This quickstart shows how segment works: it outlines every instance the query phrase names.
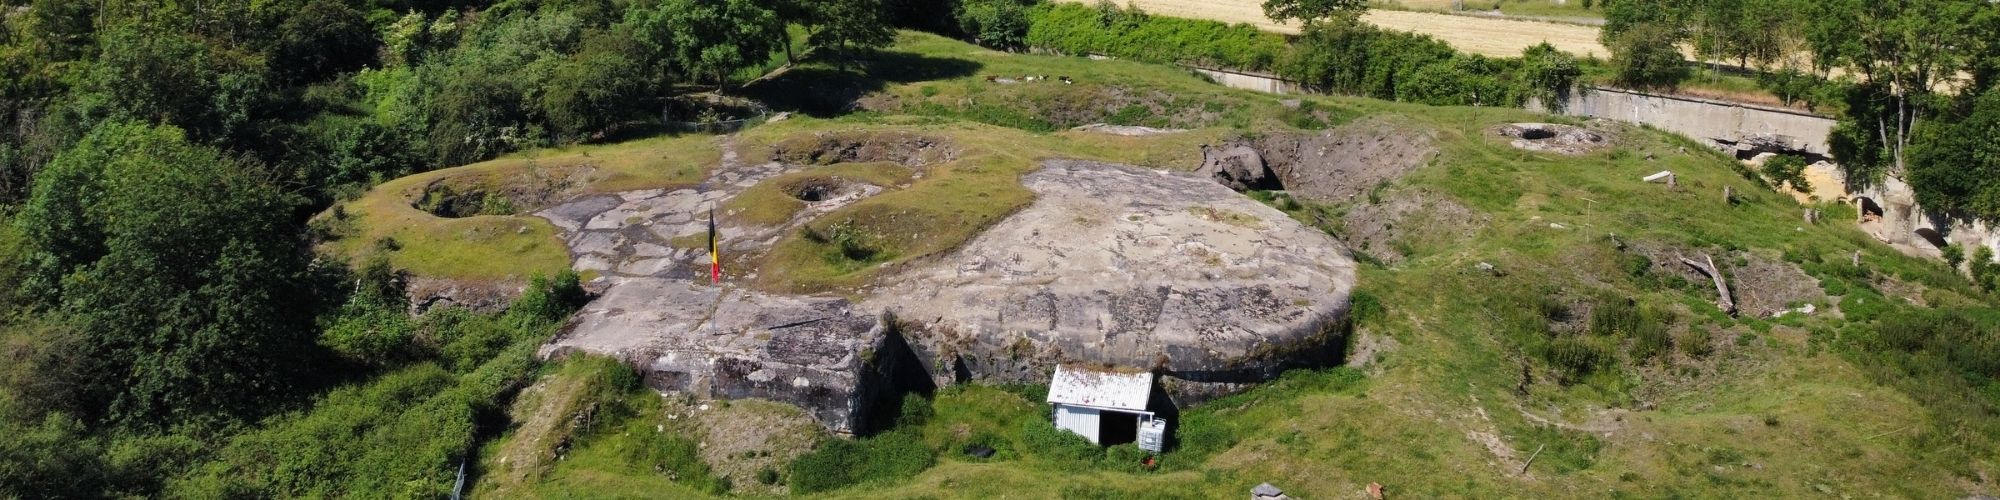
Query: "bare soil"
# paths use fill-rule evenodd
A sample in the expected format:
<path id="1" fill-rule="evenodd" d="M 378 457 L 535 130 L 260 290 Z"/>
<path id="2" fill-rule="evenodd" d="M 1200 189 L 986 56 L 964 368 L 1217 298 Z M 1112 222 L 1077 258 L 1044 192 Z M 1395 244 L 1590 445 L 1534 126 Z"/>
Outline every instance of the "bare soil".
<path id="1" fill-rule="evenodd" d="M 894 132 L 890 133 L 820 133 L 792 138 L 779 143 L 771 154 L 770 160 L 790 165 L 829 165 L 837 163 L 892 162 L 912 168 L 955 160 L 959 154 L 958 149 L 941 138 L 907 133 Z"/>
<path id="2" fill-rule="evenodd" d="M 1315 134 L 1272 135 L 1253 142 L 1270 169 L 1277 174 L 1288 192 L 1297 198 L 1323 202 L 1350 202 L 1378 186 L 1387 184 L 1428 163 L 1437 155 L 1437 132 L 1432 129 L 1385 119 L 1365 119 Z"/>
<path id="3" fill-rule="evenodd" d="M 1491 217 L 1473 210 L 1447 197 L 1424 191 L 1398 191 L 1376 202 L 1365 200 L 1349 209 L 1342 218 L 1340 226 L 1341 239 L 1353 249 L 1386 264 L 1400 263 L 1409 256 L 1406 251 L 1421 241 L 1425 245 L 1466 241 L 1471 239 L 1482 225 L 1490 222 Z"/>
<path id="4" fill-rule="evenodd" d="M 1699 261 L 1707 254 L 1725 275 L 1741 316 L 1748 317 L 1768 317 L 1802 303 L 1825 302 L 1827 298 L 1818 281 L 1791 263 L 1746 252 L 1733 252 L 1708 249 L 1693 249 L 1647 242 L 1630 243 L 1630 251 L 1646 256 L 1651 262 L 1650 272 L 1662 275 L 1677 276 L 1712 293 L 1711 279 L 1679 260 L 1682 256 Z"/>

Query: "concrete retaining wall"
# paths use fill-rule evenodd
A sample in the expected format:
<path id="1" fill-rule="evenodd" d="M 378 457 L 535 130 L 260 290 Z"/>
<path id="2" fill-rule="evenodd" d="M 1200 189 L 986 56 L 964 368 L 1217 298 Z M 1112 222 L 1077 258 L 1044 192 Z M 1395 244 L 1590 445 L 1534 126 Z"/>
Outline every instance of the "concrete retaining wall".
<path id="1" fill-rule="evenodd" d="M 1301 85 L 1280 79 L 1272 75 L 1268 75 L 1206 68 L 1190 68 L 1219 84 L 1232 88 L 1279 94 L 1303 93 L 1304 89 Z"/>
<path id="2" fill-rule="evenodd" d="M 1828 139 L 1836 121 L 1830 118 L 1792 110 L 1681 96 L 1663 96 L 1613 88 L 1587 87 L 1571 97 L 1559 114 L 1611 119 L 1648 125 L 1701 140 L 1739 142 L 1755 139 L 1776 140 L 1797 150 L 1823 155 L 1829 155 Z M 1530 102 L 1528 109 L 1547 111 L 1540 103 Z"/>
<path id="3" fill-rule="evenodd" d="M 1737 143 L 1755 139 L 1779 142 L 1797 150 L 1829 156 L 1828 138 L 1837 120 L 1794 110 L 1682 96 L 1666 96 L 1606 87 L 1585 87 L 1571 97 L 1558 114 L 1603 118 L 1648 125 L 1720 146 L 1719 141 Z M 1298 83 L 1283 80 L 1273 75 L 1219 69 L 1189 67 L 1219 84 L 1233 88 L 1280 94 L 1306 93 L 1306 89 Z M 1549 111 L 1541 103 L 1531 99 L 1526 108 L 1537 111 Z"/>

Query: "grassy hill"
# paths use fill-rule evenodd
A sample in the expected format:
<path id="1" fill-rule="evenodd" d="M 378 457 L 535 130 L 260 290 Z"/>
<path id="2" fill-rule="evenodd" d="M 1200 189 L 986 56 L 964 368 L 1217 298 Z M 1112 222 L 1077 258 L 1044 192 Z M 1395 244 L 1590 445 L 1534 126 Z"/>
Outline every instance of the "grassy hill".
<path id="1" fill-rule="evenodd" d="M 1354 496 L 1373 481 L 1399 496 L 1956 496 L 2000 493 L 1993 443 L 2000 439 L 1999 320 L 1990 298 L 1939 264 L 1906 257 L 1854 230 L 1851 211 L 1827 205 L 1828 220 L 1808 226 L 1798 205 L 1725 157 L 1685 139 L 1642 128 L 1607 126 L 1612 146 L 1577 156 L 1515 150 L 1493 128 L 1522 121 L 1577 122 L 1510 109 L 1427 107 L 1357 99 L 1303 97 L 1310 106 L 1221 88 L 1173 68 L 1124 62 L 998 53 L 926 34 L 904 33 L 893 48 L 862 63 L 867 76 L 842 76 L 830 65 L 808 65 L 744 91 L 805 115 L 730 138 L 743 151 L 765 151 L 791 137 L 862 130 L 934 133 L 963 144 L 969 154 L 879 203 L 916 211 L 959 203 L 969 191 L 1003 195 L 913 249 L 940 252 L 1026 200 L 1006 183 L 1044 157 L 1080 157 L 1175 169 L 1194 168 L 1200 144 L 1386 121 L 1435 135 L 1429 163 L 1347 200 L 1322 204 L 1267 192 L 1253 195 L 1350 241 L 1362 258 L 1350 367 L 1288 373 L 1282 380 L 1185 412 L 1179 446 L 1148 471 L 1129 446 L 1100 451 L 1051 434 L 1036 388 L 964 386 L 905 403 L 903 426 L 850 443 L 822 437 L 765 443 L 726 423 L 746 418 L 795 423 L 803 416 L 757 403 L 658 401 L 630 380 L 610 387 L 577 381 L 623 370 L 614 364 L 549 370 L 512 409 L 507 433 L 483 446 L 478 491 L 590 497 L 780 493 L 809 488 L 833 498 L 994 497 L 1231 497 L 1267 481 L 1301 497 Z M 537 251 L 509 264 L 505 252 L 467 253 L 428 216 L 404 211 L 427 181 L 405 179 L 347 205 L 362 235 L 396 235 L 410 269 L 471 277 L 550 265 Z M 712 164 L 714 138 L 692 136 L 603 147 L 648 149 L 635 172 Z M 1743 311 L 1734 317 L 1717 308 L 1711 284 L 1677 260 L 1710 256 L 1729 277 Z M 1065 130 L 1090 122 L 1189 128 L 1188 134 L 1127 138 Z M 622 410 L 548 437 L 592 401 L 618 401 Z M 425 179 L 504 171 L 519 159 L 431 173 Z M 689 182 L 690 177 L 656 174 L 598 191 Z M 537 452 L 568 457 L 521 473 L 499 473 Z M 559 245 L 542 228 L 514 232 L 515 246 Z M 987 81 L 1024 75 L 1069 75 L 1077 85 Z M 477 255 L 481 266 L 425 265 L 425 255 Z M 765 272 L 818 272 L 775 251 Z M 1639 180 L 1662 169 L 1676 172 L 1678 189 Z M 971 442 L 1000 450 L 988 460 L 960 453 Z M 844 474 L 836 484 L 813 483 L 814 474 Z M 841 277 L 835 284 L 874 279 L 864 274 Z M 1770 315 L 1810 304 L 1815 312 Z"/>

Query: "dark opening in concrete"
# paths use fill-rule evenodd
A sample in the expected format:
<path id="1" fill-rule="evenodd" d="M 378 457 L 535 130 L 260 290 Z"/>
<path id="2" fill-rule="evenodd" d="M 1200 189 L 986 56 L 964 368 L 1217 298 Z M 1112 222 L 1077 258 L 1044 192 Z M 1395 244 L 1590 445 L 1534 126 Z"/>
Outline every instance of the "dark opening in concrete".
<path id="1" fill-rule="evenodd" d="M 1942 248 L 1949 243 L 1940 232 L 1933 228 L 1918 228 L 1913 232 L 1935 247 Z"/>
<path id="2" fill-rule="evenodd" d="M 1856 201 L 1860 214 L 1860 220 L 1863 222 L 1870 222 L 1878 220 L 1882 218 L 1884 214 L 1883 208 L 1871 199 L 1866 197 L 1858 197 Z"/>
<path id="3" fill-rule="evenodd" d="M 824 201 L 833 197 L 841 185 L 836 181 L 824 179 L 814 179 L 792 185 L 788 191 L 791 196 L 799 200 L 807 202 L 815 202 Z"/>

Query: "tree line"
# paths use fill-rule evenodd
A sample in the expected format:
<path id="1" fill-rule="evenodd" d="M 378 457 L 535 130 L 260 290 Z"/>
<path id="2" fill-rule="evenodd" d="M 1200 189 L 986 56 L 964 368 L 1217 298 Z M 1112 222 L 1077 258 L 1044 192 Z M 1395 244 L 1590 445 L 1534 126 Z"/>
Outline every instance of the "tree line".
<path id="1" fill-rule="evenodd" d="M 533 374 L 530 353 L 582 299 L 575 275 L 539 280 L 505 313 L 442 312 L 411 318 L 395 271 L 382 262 L 346 263 L 312 258 L 305 222 L 313 213 L 387 179 L 545 145 L 602 140 L 658 121 L 665 102 L 683 94 L 723 90 L 799 57 L 847 58 L 894 40 L 892 0 L 0 0 L 0 375 L 0 432 L 16 438 L 0 439 L 0 496 L 285 496 L 388 492 L 431 497 L 448 485 L 451 458 L 462 457 L 502 394 Z M 337 387 L 325 411 L 314 399 Z"/>

